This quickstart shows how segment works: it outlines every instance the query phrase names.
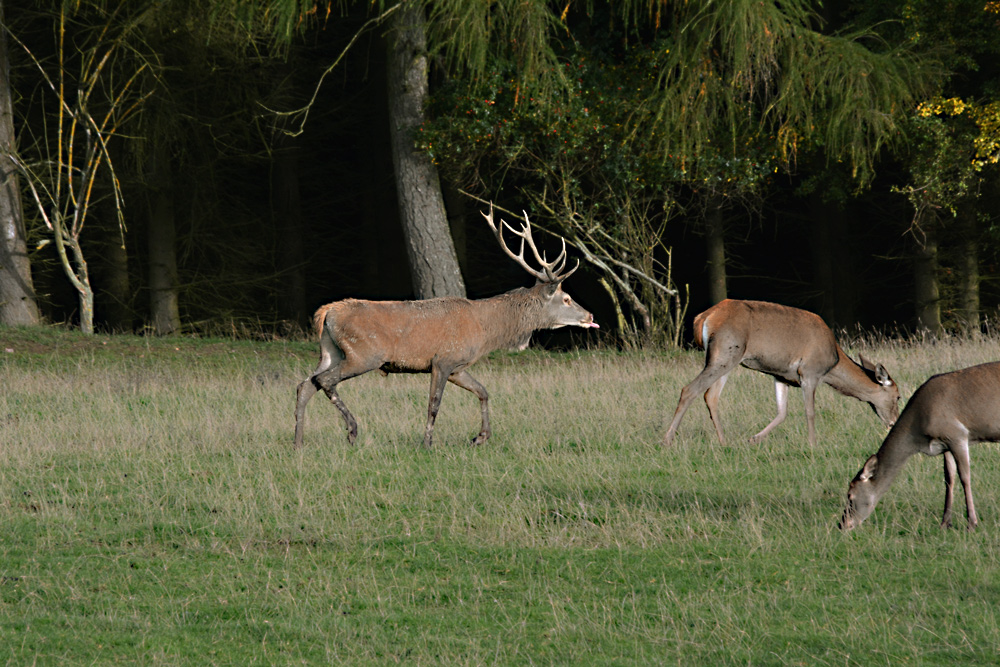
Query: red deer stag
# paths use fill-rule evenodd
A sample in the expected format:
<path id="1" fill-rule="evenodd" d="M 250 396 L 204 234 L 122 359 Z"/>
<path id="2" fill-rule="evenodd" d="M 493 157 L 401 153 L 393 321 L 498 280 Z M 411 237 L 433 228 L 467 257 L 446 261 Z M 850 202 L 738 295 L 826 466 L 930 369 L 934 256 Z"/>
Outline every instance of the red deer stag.
<path id="1" fill-rule="evenodd" d="M 538 281 L 532 288 L 519 288 L 491 298 L 472 300 L 453 296 L 413 301 L 370 301 L 349 299 L 325 305 L 317 310 L 314 318 L 321 342 L 321 359 L 315 371 L 297 387 L 295 446 L 301 448 L 306 404 L 321 388 L 342 414 L 352 445 L 357 438 L 357 422 L 336 391 L 336 384 L 375 369 L 388 373 L 431 373 L 430 396 L 423 445 L 431 447 L 433 428 L 447 381 L 476 394 L 481 403 L 482 425 L 472 444 L 479 445 L 490 437 L 487 390 L 466 371 L 470 365 L 496 348 L 525 349 L 534 330 L 574 326 L 598 328 L 591 313 L 576 304 L 561 288 L 561 283 L 578 268 L 579 263 L 566 272 L 566 243 L 555 260 L 549 263 L 535 245 L 527 219 L 519 232 L 502 220 L 494 225 L 492 204 L 488 215 L 483 214 L 504 251 Z M 504 227 L 520 238 L 520 253 L 514 254 L 503 238 Z M 533 269 L 523 255 L 527 246 L 542 269 Z"/>
<path id="2" fill-rule="evenodd" d="M 731 300 L 727 299 L 698 315 L 694 322 L 695 341 L 706 350 L 705 367 L 695 379 L 682 389 L 678 405 L 665 437 L 665 444 L 670 446 L 685 412 L 696 397 L 703 395 L 720 442 L 726 444 L 717 405 L 729 374 L 739 365 L 773 376 L 778 414 L 766 427 L 749 440 L 756 445 L 787 417 L 788 386 L 799 386 L 803 389 L 809 444 L 815 447 L 814 398 L 819 382 L 825 382 L 842 394 L 868 402 L 888 428 L 898 417 L 899 390 L 883 366 L 873 364 L 862 357 L 862 365 L 857 364 L 841 350 L 828 326 L 815 313 L 768 302 Z"/>
<path id="3" fill-rule="evenodd" d="M 888 489 L 908 458 L 918 453 L 932 456 L 944 454 L 945 500 L 941 528 L 950 528 L 956 471 L 964 489 L 968 530 L 974 529 L 978 523 L 971 488 L 969 443 L 1000 440 L 1000 362 L 993 362 L 933 376 L 917 389 L 877 452 L 868 459 L 849 485 L 847 504 L 838 526 L 843 530 L 850 530 L 858 526 L 870 515 L 878 501 Z"/>

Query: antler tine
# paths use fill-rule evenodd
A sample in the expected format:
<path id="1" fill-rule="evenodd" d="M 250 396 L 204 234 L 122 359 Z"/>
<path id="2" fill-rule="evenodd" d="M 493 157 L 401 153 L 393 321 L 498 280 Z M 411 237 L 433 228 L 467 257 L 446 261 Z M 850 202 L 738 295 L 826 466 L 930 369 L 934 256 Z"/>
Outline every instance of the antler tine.
<path id="1" fill-rule="evenodd" d="M 532 276 L 541 281 L 548 281 L 549 279 L 545 274 L 532 268 L 527 262 L 524 257 L 525 243 L 525 235 L 514 229 L 507 223 L 501 219 L 499 225 L 495 224 L 493 218 L 493 205 L 491 201 L 489 214 L 481 212 L 492 230 L 501 247 L 507 255 L 513 259 Z M 503 230 L 505 227 L 521 239 L 520 251 L 517 255 L 508 247 L 503 237 Z M 532 242 L 531 246 L 534 250 L 534 245 Z M 535 253 L 537 257 L 537 249 Z"/>
<path id="2" fill-rule="evenodd" d="M 523 210 L 525 223 L 519 231 L 501 218 L 499 226 L 493 222 L 493 206 L 491 201 L 489 214 L 481 213 L 488 223 L 506 254 L 516 261 L 531 275 L 543 282 L 561 282 L 570 276 L 579 266 L 579 261 L 570 271 L 563 273 L 568 260 L 565 239 L 561 239 L 562 243 L 561 253 L 551 262 L 547 261 L 545 255 L 539 251 L 533 239 L 527 213 Z M 520 244 L 519 253 L 515 254 L 509 248 L 503 238 L 503 231 L 505 227 L 512 233 L 520 238 Z M 532 268 L 527 262 L 524 256 L 526 246 L 530 248 L 536 261 L 543 267 L 541 271 Z"/>
<path id="3" fill-rule="evenodd" d="M 527 233 L 528 240 L 537 260 L 541 265 L 547 277 L 547 282 L 562 282 L 575 272 L 579 267 L 579 261 L 567 272 L 563 273 L 568 260 L 565 238 L 560 237 L 561 245 L 561 250 L 556 259 L 551 262 L 546 261 L 544 253 L 540 255 L 535 245 L 531 239 L 530 224 L 526 211 L 522 211 L 526 222 L 524 228 Z"/>
<path id="4" fill-rule="evenodd" d="M 567 272 L 563 274 L 568 258 L 565 239 L 560 236 L 561 246 L 561 251 L 551 263 L 547 261 L 544 253 L 540 254 L 532 238 L 530 228 L 530 222 L 526 211 L 522 211 L 524 215 L 525 223 L 523 227 L 525 234 L 519 234 L 522 238 L 526 238 L 533 252 L 536 259 L 542 267 L 546 276 L 545 282 L 562 282 L 571 275 L 579 266 L 579 259 L 573 268 Z"/>

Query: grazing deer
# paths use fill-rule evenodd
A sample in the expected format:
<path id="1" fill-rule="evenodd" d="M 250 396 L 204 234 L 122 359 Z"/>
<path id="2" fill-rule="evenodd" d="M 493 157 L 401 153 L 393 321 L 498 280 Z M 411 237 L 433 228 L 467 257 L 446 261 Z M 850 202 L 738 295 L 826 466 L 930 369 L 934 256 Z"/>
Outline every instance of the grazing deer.
<path id="1" fill-rule="evenodd" d="M 695 341 L 706 350 L 705 367 L 695 379 L 682 389 L 679 402 L 665 437 L 665 446 L 671 444 L 685 411 L 696 397 L 703 395 L 720 442 L 725 442 L 717 405 L 729 374 L 739 365 L 774 376 L 778 415 L 762 430 L 749 440 L 756 445 L 787 417 L 788 386 L 799 386 L 803 389 L 809 444 L 816 446 L 814 397 L 817 386 L 823 381 L 842 394 L 868 402 L 888 428 L 898 417 L 899 390 L 883 366 L 873 364 L 862 357 L 862 366 L 856 363 L 842 351 L 829 328 L 820 317 L 807 311 L 767 302 L 726 299 L 698 315 L 694 322 Z"/>
<path id="2" fill-rule="evenodd" d="M 527 219 L 519 232 L 504 221 L 494 225 L 492 204 L 489 214 L 482 213 L 504 251 L 538 281 L 532 288 L 519 288 L 491 298 L 472 300 L 452 296 L 413 301 L 370 301 L 349 299 L 325 305 L 317 310 L 314 318 L 321 342 L 321 359 L 315 371 L 297 387 L 295 447 L 302 447 L 305 407 L 317 390 L 322 389 L 343 415 L 351 445 L 357 438 L 357 422 L 335 390 L 338 383 L 378 368 L 383 373 L 431 373 L 431 382 L 424 445 L 431 447 L 433 428 L 447 381 L 475 394 L 480 399 L 482 419 L 481 429 L 472 444 L 479 445 L 490 437 L 487 390 L 465 370 L 483 356 L 496 349 L 525 349 L 534 330 L 574 326 L 598 328 L 591 313 L 576 304 L 561 288 L 561 283 L 578 268 L 579 263 L 566 272 L 567 254 L 564 240 L 560 254 L 551 263 L 537 250 Z M 503 235 L 505 227 L 520 239 L 520 252 L 515 254 L 507 245 Z M 542 269 L 533 269 L 523 255 L 527 246 Z"/>
<path id="3" fill-rule="evenodd" d="M 917 389 L 877 452 L 868 459 L 849 485 L 847 504 L 838 526 L 843 530 L 850 530 L 858 526 L 870 515 L 878 501 L 888 489 L 908 458 L 918 453 L 932 456 L 944 454 L 945 500 L 941 528 L 950 528 L 956 471 L 964 489 L 968 530 L 974 529 L 978 523 L 971 488 L 969 443 L 1000 440 L 1000 362 L 993 362 L 933 376 Z"/>

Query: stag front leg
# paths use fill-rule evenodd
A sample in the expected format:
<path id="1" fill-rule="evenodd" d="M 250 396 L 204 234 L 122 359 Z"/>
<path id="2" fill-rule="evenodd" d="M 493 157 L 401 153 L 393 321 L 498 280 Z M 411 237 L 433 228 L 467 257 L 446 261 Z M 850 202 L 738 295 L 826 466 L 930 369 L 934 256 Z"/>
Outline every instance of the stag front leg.
<path id="1" fill-rule="evenodd" d="M 466 371 L 462 370 L 449 376 L 448 380 L 454 384 L 473 393 L 479 398 L 481 405 L 482 421 L 480 433 L 472 440 L 472 445 L 477 446 L 483 444 L 490 437 L 491 433 L 489 422 L 488 399 L 488 394 L 484 387 Z"/>
<path id="2" fill-rule="evenodd" d="M 443 392 L 451 372 L 436 365 L 432 365 L 431 372 L 430 395 L 429 400 L 427 420 L 424 439 L 424 447 L 429 449 L 432 445 L 432 434 L 435 421 L 440 408 Z"/>
<path id="3" fill-rule="evenodd" d="M 777 408 L 778 411 L 776 417 L 763 429 L 758 433 L 750 438 L 750 444 L 758 444 L 776 427 L 783 422 L 787 415 L 788 392 L 788 385 L 776 379 L 775 382 L 775 393 Z"/>

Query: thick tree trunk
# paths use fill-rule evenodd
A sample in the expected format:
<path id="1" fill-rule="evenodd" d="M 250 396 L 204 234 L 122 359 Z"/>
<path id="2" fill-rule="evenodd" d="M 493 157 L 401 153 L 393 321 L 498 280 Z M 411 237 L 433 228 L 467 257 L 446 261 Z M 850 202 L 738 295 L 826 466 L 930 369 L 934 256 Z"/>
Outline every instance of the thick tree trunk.
<path id="1" fill-rule="evenodd" d="M 937 338 L 942 334 L 938 274 L 938 251 L 936 221 L 928 221 L 917 233 L 917 239 L 914 262 L 914 291 L 918 332 L 926 336 Z"/>
<path id="2" fill-rule="evenodd" d="M 414 149 L 414 134 L 424 120 L 424 106 L 428 93 L 428 76 L 423 14 L 419 3 L 405 3 L 392 17 L 387 68 L 391 140 L 400 216 L 407 242 L 407 249 L 414 291 L 418 298 L 445 296 L 465 296 L 465 290 L 448 224 L 437 170 L 428 156 Z"/>
<path id="3" fill-rule="evenodd" d="M 174 333 L 180 329 L 179 304 L 179 294 L 176 258 L 176 227 L 173 186 L 170 162 L 164 146 L 154 147 L 151 182 L 152 188 L 150 203 L 148 236 L 150 304 L 151 324 L 154 334 L 161 335 Z"/>
<path id="4" fill-rule="evenodd" d="M 979 254 L 979 234 L 975 207 L 965 206 L 960 209 L 958 222 L 960 231 L 958 272 L 959 284 L 959 306 L 958 310 L 959 324 L 964 335 L 975 336 L 980 333 Z"/>
<path id="5" fill-rule="evenodd" d="M 723 199 L 714 195 L 707 205 L 705 216 L 705 228 L 707 255 L 708 281 L 710 301 L 714 304 L 718 303 L 727 298 L 727 283 L 726 260 L 723 209 Z"/>
<path id="6" fill-rule="evenodd" d="M 98 210 L 112 217 L 101 220 L 103 238 L 101 242 L 98 283 L 100 287 L 99 293 L 95 296 L 98 300 L 97 309 L 105 326 L 114 332 L 131 332 L 133 328 L 133 312 L 131 306 L 132 297 L 128 263 L 129 259 L 122 230 L 114 221 L 115 212 L 112 206 L 99 206 Z"/>
<path id="7" fill-rule="evenodd" d="M 446 182 L 442 189 L 447 210 L 449 227 L 459 266 L 463 276 L 468 276 L 467 229 L 469 217 L 469 207 L 467 203 L 467 197 L 452 185 Z"/>
<path id="8" fill-rule="evenodd" d="M 3 19 L 3 4 L 0 0 L 0 324 L 13 325 L 39 325 L 40 317 L 36 302 L 27 251 L 26 236 L 18 175 L 15 165 L 7 156 L 15 152 L 15 139 L 9 81 L 9 63 L 7 57 L 7 39 Z"/>

